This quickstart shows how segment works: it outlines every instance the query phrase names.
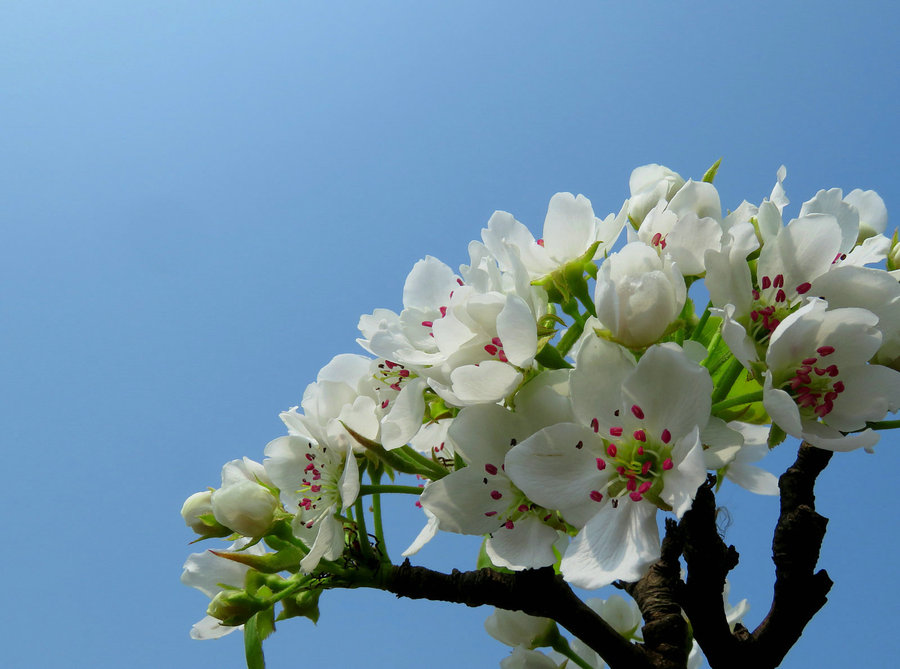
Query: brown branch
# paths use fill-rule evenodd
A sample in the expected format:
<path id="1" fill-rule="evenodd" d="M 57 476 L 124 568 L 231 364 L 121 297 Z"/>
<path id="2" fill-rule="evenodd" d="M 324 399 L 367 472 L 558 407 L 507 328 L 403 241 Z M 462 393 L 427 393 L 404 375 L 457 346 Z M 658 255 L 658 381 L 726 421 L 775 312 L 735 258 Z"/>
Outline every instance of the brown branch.
<path id="1" fill-rule="evenodd" d="M 618 587 L 624 588 L 636 601 L 640 609 L 645 623 L 642 629 L 645 651 L 653 658 L 655 667 L 670 669 L 680 669 L 686 667 L 690 646 L 687 623 L 682 614 L 678 598 L 681 582 L 679 557 L 683 549 L 682 536 L 675 521 L 667 518 L 665 535 L 661 548 L 661 556 L 650 568 L 647 574 L 636 583 L 616 583 Z"/>
<path id="2" fill-rule="evenodd" d="M 678 526 L 684 546 L 683 552 L 688 570 L 688 577 L 678 599 L 691 621 L 694 637 L 700 645 L 713 669 L 765 669 L 777 667 L 800 636 L 806 625 L 824 604 L 832 582 L 824 570 L 814 573 L 827 523 L 826 519 L 815 512 L 813 490 L 816 478 L 830 460 L 832 453 L 812 447 L 804 442 L 799 449 L 797 460 L 780 478 L 781 510 L 773 538 L 773 560 L 777 569 L 773 600 L 769 614 L 752 634 L 738 624 L 732 633 L 726 620 L 722 595 L 726 575 L 737 564 L 738 554 L 719 537 L 715 522 L 716 510 L 711 481 L 700 487 L 691 509 L 684 516 Z"/>
<path id="3" fill-rule="evenodd" d="M 814 573 L 828 520 L 815 512 L 815 498 L 813 490 L 816 478 L 827 465 L 834 453 L 813 447 L 804 442 L 799 449 L 797 460 L 779 479 L 781 495 L 781 512 L 773 540 L 773 560 L 777 571 L 772 606 L 767 616 L 752 634 L 760 667 L 776 667 L 799 638 L 806 625 L 827 601 L 827 595 L 833 583 L 824 569 Z"/>
<path id="4" fill-rule="evenodd" d="M 510 610 L 519 610 L 531 615 L 553 619 L 592 648 L 614 669 L 655 669 L 659 667 L 641 646 L 628 641 L 576 596 L 567 583 L 550 568 L 503 573 L 490 569 L 462 572 L 455 570 L 449 574 L 411 565 L 407 559 L 401 566 L 393 565 L 379 570 L 374 583 L 360 584 L 385 590 L 402 597 L 453 602 L 475 607 L 487 604 Z"/>

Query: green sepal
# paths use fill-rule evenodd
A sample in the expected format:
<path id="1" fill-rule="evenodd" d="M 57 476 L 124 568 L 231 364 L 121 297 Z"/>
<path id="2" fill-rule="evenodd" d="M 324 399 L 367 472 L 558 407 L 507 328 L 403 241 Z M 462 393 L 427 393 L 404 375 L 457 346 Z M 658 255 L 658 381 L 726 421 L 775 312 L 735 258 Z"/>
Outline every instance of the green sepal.
<path id="1" fill-rule="evenodd" d="M 488 568 L 501 573 L 513 574 L 514 572 L 506 568 L 495 565 L 487 554 L 486 547 L 487 538 L 484 538 L 480 547 L 476 563 L 476 568 L 479 569 Z"/>
<path id="2" fill-rule="evenodd" d="M 211 550 L 212 553 L 220 557 L 249 566 L 250 568 L 262 573 L 271 574 L 283 571 L 289 571 L 295 574 L 299 569 L 299 564 L 306 554 L 303 550 L 296 546 L 283 542 L 284 548 L 274 553 L 267 553 L 263 555 L 257 555 L 244 552 L 220 551 Z"/>
<path id="3" fill-rule="evenodd" d="M 784 430 L 774 423 L 772 423 L 767 442 L 770 450 L 781 444 L 786 439 L 787 435 Z"/>
<path id="4" fill-rule="evenodd" d="M 544 367 L 548 369 L 569 369 L 573 367 L 558 351 L 553 345 L 546 343 L 538 352 L 535 357 L 535 360 Z"/>
<path id="5" fill-rule="evenodd" d="M 596 276 L 596 266 L 593 261 L 593 257 L 601 242 L 597 240 L 582 255 L 560 267 L 550 274 L 532 282 L 532 284 L 542 286 L 547 292 L 549 301 L 561 305 L 569 302 L 573 297 L 579 300 L 591 315 L 596 316 L 595 308 L 592 297 L 588 288 L 586 273 L 590 276 Z"/>
<path id="6" fill-rule="evenodd" d="M 277 619 L 278 621 L 294 617 L 306 617 L 316 624 L 320 616 L 319 601 L 322 590 L 304 590 L 292 597 L 285 598 L 282 602 L 283 608 Z"/>
<path id="7" fill-rule="evenodd" d="M 898 245 L 898 234 L 900 234 L 900 229 L 895 229 L 895 230 L 892 236 L 886 261 L 886 269 L 889 271 L 897 270 L 900 266 L 897 261 L 900 260 L 900 255 L 897 254 L 895 250 Z"/>
<path id="8" fill-rule="evenodd" d="M 245 655 L 248 669 L 265 669 L 265 662 L 262 643 L 275 629 L 273 608 L 269 607 L 266 611 L 261 611 L 250 618 L 244 626 L 244 633 Z"/>
<path id="9" fill-rule="evenodd" d="M 225 589 L 217 594 L 211 601 L 207 609 L 207 615 L 217 619 L 225 626 L 236 626 L 244 624 L 254 615 L 266 607 L 266 603 L 240 589 Z"/>
<path id="10" fill-rule="evenodd" d="M 715 177 L 722 161 L 722 158 L 719 158 L 704 174 L 702 178 L 702 182 L 713 183 Z"/>

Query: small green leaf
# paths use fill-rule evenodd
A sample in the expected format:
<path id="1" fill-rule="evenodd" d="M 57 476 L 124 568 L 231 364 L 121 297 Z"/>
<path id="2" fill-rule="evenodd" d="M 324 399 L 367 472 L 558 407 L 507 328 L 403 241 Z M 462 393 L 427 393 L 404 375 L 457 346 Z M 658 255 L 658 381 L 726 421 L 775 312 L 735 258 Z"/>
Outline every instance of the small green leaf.
<path id="1" fill-rule="evenodd" d="M 783 442 L 786 438 L 787 434 L 780 427 L 773 423 L 770 430 L 768 438 L 768 445 L 769 449 L 772 449 Z"/>
<path id="2" fill-rule="evenodd" d="M 702 182 L 713 183 L 714 179 L 721 164 L 722 158 L 719 158 L 704 174 L 702 178 Z"/>
<path id="3" fill-rule="evenodd" d="M 565 369 L 572 368 L 571 364 L 563 358 L 555 347 L 547 343 L 535 356 L 535 360 L 544 367 L 550 369 Z"/>
<path id="4" fill-rule="evenodd" d="M 265 661 L 262 647 L 262 643 L 274 630 L 274 610 L 270 608 L 256 614 L 249 619 L 244 627 L 245 655 L 248 669 L 265 669 Z"/>

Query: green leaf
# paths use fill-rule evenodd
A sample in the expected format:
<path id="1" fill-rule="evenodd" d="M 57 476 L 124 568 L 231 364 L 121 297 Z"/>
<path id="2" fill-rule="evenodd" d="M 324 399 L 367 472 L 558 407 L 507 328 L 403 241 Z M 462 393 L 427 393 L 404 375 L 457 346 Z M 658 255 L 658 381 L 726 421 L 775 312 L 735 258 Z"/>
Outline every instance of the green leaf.
<path id="1" fill-rule="evenodd" d="M 773 423 L 770 430 L 768 440 L 768 445 L 770 449 L 774 448 L 786 439 L 787 435 L 780 427 Z"/>
<path id="2" fill-rule="evenodd" d="M 556 348 L 548 343 L 536 354 L 535 360 L 544 367 L 550 369 L 565 369 L 572 368 L 571 364 L 563 358 Z"/>
<path id="3" fill-rule="evenodd" d="M 262 643 L 274 630 L 274 610 L 270 608 L 256 614 L 249 619 L 244 627 L 245 655 L 248 669 L 265 669 L 265 661 L 262 647 Z"/>
<path id="4" fill-rule="evenodd" d="M 515 573 L 510 570 L 496 565 L 491 561 L 486 550 L 486 545 L 487 537 L 482 542 L 478 555 L 476 563 L 476 569 L 489 568 L 502 573 L 506 573 L 510 574 Z"/>
<path id="5" fill-rule="evenodd" d="M 306 553 L 296 546 L 286 544 L 283 549 L 275 553 L 267 553 L 263 555 L 257 555 L 244 552 L 219 551 L 211 550 L 214 555 L 246 565 L 259 572 L 270 574 L 285 571 L 297 572 L 299 568 L 299 562 L 305 557 Z"/>
<path id="6" fill-rule="evenodd" d="M 722 158 L 719 158 L 704 174 L 702 178 L 702 182 L 713 183 L 714 179 L 721 164 Z"/>

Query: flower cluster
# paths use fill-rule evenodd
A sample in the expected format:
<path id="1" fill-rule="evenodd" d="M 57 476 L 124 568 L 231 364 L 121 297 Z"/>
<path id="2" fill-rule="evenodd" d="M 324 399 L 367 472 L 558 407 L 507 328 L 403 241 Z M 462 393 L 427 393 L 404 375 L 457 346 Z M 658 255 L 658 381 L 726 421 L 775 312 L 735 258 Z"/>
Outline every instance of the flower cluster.
<path id="1" fill-rule="evenodd" d="M 430 255 L 416 263 L 405 281 L 401 313 L 381 308 L 360 317 L 358 342 L 367 355 L 340 354 L 322 369 L 297 406 L 281 414 L 287 433 L 266 445 L 262 464 L 246 459 L 224 465 L 221 488 L 191 495 L 181 511 L 186 523 L 203 538 L 224 537 L 234 542 L 229 548 L 190 556 L 183 579 L 213 598 L 208 617 L 193 628 L 195 638 L 219 637 L 280 602 L 283 616 L 317 617 L 320 592 L 376 579 L 369 567 L 390 562 L 383 536 L 380 497 L 385 494 L 415 495 L 428 523 L 404 555 L 414 554 L 441 530 L 484 537 L 479 565 L 518 571 L 554 565 L 572 585 L 594 590 L 618 580 L 637 581 L 660 555 L 659 512 L 681 519 L 710 472 L 759 494 L 778 494 L 775 477 L 755 464 L 788 435 L 833 452 L 873 447 L 900 405 L 900 250 L 896 232 L 888 238 L 886 206 L 874 191 L 821 190 L 788 221 L 783 167 L 769 196 L 757 204 L 743 202 L 725 216 L 714 184 L 717 163 L 698 182 L 651 164 L 633 170 L 628 200 L 602 219 L 585 196 L 553 195 L 538 239 L 509 213 L 495 212 L 458 272 Z M 519 655 L 534 652 L 527 642 L 515 643 Z M 541 624 L 525 635 L 550 634 Z"/>

